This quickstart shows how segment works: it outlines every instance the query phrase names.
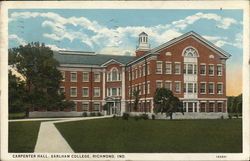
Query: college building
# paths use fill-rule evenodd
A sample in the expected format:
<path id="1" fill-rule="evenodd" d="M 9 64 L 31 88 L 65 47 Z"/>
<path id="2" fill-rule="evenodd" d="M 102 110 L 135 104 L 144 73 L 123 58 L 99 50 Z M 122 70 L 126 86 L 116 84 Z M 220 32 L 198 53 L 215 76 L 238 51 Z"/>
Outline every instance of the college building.
<path id="1" fill-rule="evenodd" d="M 97 54 L 93 52 L 71 51 L 58 51 L 54 52 L 54 58 L 58 60 L 60 64 L 58 69 L 62 72 L 63 80 L 60 85 L 60 92 L 64 92 L 67 100 L 74 101 L 76 104 L 74 108 L 59 109 L 52 111 L 46 111 L 46 109 L 41 109 L 31 112 L 29 116 L 36 116 L 40 113 L 46 113 L 46 115 L 55 115 L 55 113 L 65 115 L 79 116 L 84 112 L 104 112 L 103 105 L 107 104 L 106 116 L 115 114 L 120 115 L 125 112 L 136 113 L 153 113 L 155 107 L 153 100 L 154 94 L 157 88 L 165 88 L 169 89 L 183 102 L 184 108 L 185 116 L 199 117 L 222 116 L 227 116 L 226 78 L 226 61 L 230 55 L 196 33 L 191 31 L 156 47 L 151 49 L 149 43 L 150 38 L 146 33 L 142 32 L 139 36 L 137 45 L 134 56 L 124 56 Z M 132 92 L 138 89 L 140 98 L 137 110 L 134 110 L 134 104 L 135 98 Z"/>

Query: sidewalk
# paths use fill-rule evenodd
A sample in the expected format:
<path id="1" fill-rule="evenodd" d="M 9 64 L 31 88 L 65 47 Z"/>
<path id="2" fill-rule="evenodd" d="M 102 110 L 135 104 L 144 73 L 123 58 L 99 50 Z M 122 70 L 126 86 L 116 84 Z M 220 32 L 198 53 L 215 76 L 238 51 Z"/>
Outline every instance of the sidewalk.
<path id="1" fill-rule="evenodd" d="M 66 118 L 59 120 L 54 121 L 42 122 L 41 123 L 37 140 L 34 152 L 37 153 L 74 153 L 70 146 L 57 129 L 54 124 L 54 123 L 67 122 L 84 120 L 97 119 L 108 118 L 113 116 L 104 116 L 102 117 L 94 117 L 74 118 Z M 49 119 L 45 119 L 43 120 L 47 120 Z"/>

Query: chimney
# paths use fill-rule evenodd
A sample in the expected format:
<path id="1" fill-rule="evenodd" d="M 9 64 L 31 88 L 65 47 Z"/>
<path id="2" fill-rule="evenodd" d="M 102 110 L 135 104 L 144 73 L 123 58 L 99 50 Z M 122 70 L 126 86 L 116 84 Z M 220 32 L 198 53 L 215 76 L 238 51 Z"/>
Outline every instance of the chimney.
<path id="1" fill-rule="evenodd" d="M 144 54 L 148 51 L 150 50 L 149 44 L 148 41 L 148 35 L 144 32 L 143 32 L 139 34 L 138 47 L 137 45 L 136 52 L 136 56 L 140 56 Z"/>

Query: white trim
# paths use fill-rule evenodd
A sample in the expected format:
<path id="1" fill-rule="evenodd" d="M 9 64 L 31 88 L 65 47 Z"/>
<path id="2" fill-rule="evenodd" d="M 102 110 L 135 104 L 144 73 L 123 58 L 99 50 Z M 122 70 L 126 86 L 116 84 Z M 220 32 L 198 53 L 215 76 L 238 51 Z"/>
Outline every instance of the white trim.
<path id="1" fill-rule="evenodd" d="M 176 75 L 180 75 L 181 74 L 181 62 L 174 62 L 174 74 Z M 179 68 L 179 73 L 177 73 L 175 72 L 176 66 L 175 68 L 176 64 L 179 64 L 180 65 Z"/>
<path id="2" fill-rule="evenodd" d="M 84 72 L 82 72 L 82 82 L 89 82 L 89 72 Z M 88 79 L 86 80 L 84 80 L 84 74 L 86 74 L 87 73 L 88 77 Z"/>
<path id="3" fill-rule="evenodd" d="M 207 67 L 206 63 L 200 63 L 199 70 L 200 68 L 199 73 L 199 75 L 204 76 L 206 76 L 207 72 L 206 71 Z M 203 74 L 201 74 L 201 66 L 205 65 L 203 66 L 205 66 L 205 73 Z"/>
<path id="4" fill-rule="evenodd" d="M 82 87 L 82 97 L 89 97 L 89 87 Z M 84 95 L 83 89 L 87 89 L 87 95 Z"/>
<path id="5" fill-rule="evenodd" d="M 70 87 L 70 97 L 77 97 L 77 87 Z M 76 95 L 72 95 L 72 89 L 76 89 Z"/>
<path id="6" fill-rule="evenodd" d="M 223 82 L 217 82 L 216 87 L 216 92 L 218 95 L 222 95 L 223 93 Z M 222 85 L 221 86 L 221 93 L 218 93 L 218 84 Z"/>
<path id="7" fill-rule="evenodd" d="M 200 94 L 207 94 L 207 82 L 200 82 L 200 86 L 199 91 Z M 201 93 L 201 84 L 205 84 L 205 92 L 203 93 Z"/>
<path id="8" fill-rule="evenodd" d="M 172 74 L 172 62 L 168 61 L 166 61 L 165 64 L 165 74 Z M 170 64 L 170 73 L 167 73 L 167 64 Z"/>
<path id="9" fill-rule="evenodd" d="M 166 84 L 166 83 L 170 83 L 170 89 L 168 89 L 172 91 L 172 81 L 170 80 L 166 80 L 165 83 L 165 89 L 167 87 Z"/>
<path id="10" fill-rule="evenodd" d="M 62 75 L 62 82 L 65 82 L 65 71 L 60 71 Z"/>
<path id="11" fill-rule="evenodd" d="M 77 82 L 77 72 L 70 72 L 70 82 Z M 76 74 L 76 78 L 75 76 L 76 80 L 72 80 L 72 74 Z"/>
<path id="12" fill-rule="evenodd" d="M 214 64 L 208 64 L 208 75 L 210 76 L 214 76 L 215 74 Z M 210 70 L 209 66 L 213 66 L 213 74 L 210 74 L 209 72 L 209 68 Z"/>
<path id="13" fill-rule="evenodd" d="M 93 73 L 94 81 L 95 82 L 100 82 L 101 80 L 101 72 L 95 72 Z M 95 74 L 99 74 L 99 79 L 97 80 L 95 80 Z"/>
<path id="14" fill-rule="evenodd" d="M 223 65 L 221 64 L 217 64 L 216 67 L 216 75 L 220 77 L 224 76 L 223 75 Z M 221 67 L 221 75 L 218 75 L 218 67 Z"/>
<path id="15" fill-rule="evenodd" d="M 208 94 L 212 94 L 211 95 L 215 94 L 215 83 L 213 82 L 208 82 L 208 90 Z M 209 93 L 211 92 L 209 90 L 210 90 L 209 85 L 212 84 L 213 84 L 213 93 Z"/>
<path id="16" fill-rule="evenodd" d="M 101 93 L 100 88 L 101 87 L 94 87 L 93 92 L 93 97 L 100 97 L 100 91 Z M 99 89 L 99 95 L 95 95 L 95 89 Z"/>
<path id="17" fill-rule="evenodd" d="M 182 56 L 185 57 L 191 57 L 189 56 L 185 56 L 184 54 L 187 49 L 190 48 L 194 49 L 197 54 L 198 55 L 194 57 L 193 55 L 192 58 L 196 58 L 199 57 L 199 54 L 197 49 L 192 46 L 188 46 L 184 48 L 182 52 Z"/>
<path id="18" fill-rule="evenodd" d="M 175 89 L 174 87 L 174 93 L 179 94 L 181 94 L 182 90 L 180 89 L 182 88 L 181 81 L 174 81 L 175 85 L 174 83 L 175 87 L 174 85 Z M 179 83 L 180 85 L 179 92 L 176 92 L 176 83 Z"/>
<path id="19" fill-rule="evenodd" d="M 124 66 L 124 64 L 114 59 L 110 59 L 104 63 L 99 66 L 104 67 L 106 67 L 109 63 L 114 62 L 115 62 L 123 66 Z"/>
<path id="20" fill-rule="evenodd" d="M 163 70 L 163 62 L 161 61 L 156 61 L 156 69 L 155 73 L 158 74 L 162 74 Z M 161 65 L 160 70 L 161 68 L 160 72 L 157 71 L 158 67 L 157 68 L 158 63 Z"/>
<path id="21" fill-rule="evenodd" d="M 58 53 L 61 54 L 66 54 L 79 55 L 96 55 L 96 53 L 95 52 L 91 52 L 79 51 L 75 51 L 63 50 L 59 50 Z"/>

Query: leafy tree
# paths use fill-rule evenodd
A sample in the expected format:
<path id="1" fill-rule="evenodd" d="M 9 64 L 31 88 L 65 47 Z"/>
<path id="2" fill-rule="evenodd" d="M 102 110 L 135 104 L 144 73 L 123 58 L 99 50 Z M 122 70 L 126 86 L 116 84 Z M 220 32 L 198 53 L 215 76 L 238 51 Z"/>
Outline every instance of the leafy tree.
<path id="1" fill-rule="evenodd" d="M 165 88 L 158 88 L 155 93 L 154 98 L 154 102 L 156 106 L 155 111 L 156 113 L 160 112 L 162 113 L 166 113 L 166 117 L 170 116 L 171 121 L 172 119 L 172 114 L 175 112 L 182 112 L 183 116 L 184 115 L 182 102 L 180 101 L 178 97 L 175 97 L 171 91 Z"/>
<path id="2" fill-rule="evenodd" d="M 62 101 L 64 98 L 64 94 L 59 94 L 58 92 L 60 83 L 62 79 L 61 73 L 57 69 L 59 62 L 53 58 L 53 52 L 50 48 L 45 46 L 45 44 L 41 44 L 38 42 L 30 43 L 24 46 L 20 46 L 16 48 L 9 49 L 9 65 L 22 75 L 25 79 L 25 84 L 27 92 L 27 104 L 29 104 L 29 107 L 43 107 L 55 109 L 59 106 L 63 107 L 64 106 L 73 104 L 72 102 Z"/>
<path id="3" fill-rule="evenodd" d="M 138 108 L 138 105 L 140 97 L 139 94 L 140 91 L 138 90 L 134 90 L 133 93 L 134 98 L 135 97 L 134 108 L 135 112 Z"/>
<path id="4" fill-rule="evenodd" d="M 241 94 L 237 96 L 229 96 L 228 99 L 228 112 L 231 113 L 242 113 L 242 94 Z"/>
<path id="5" fill-rule="evenodd" d="M 9 112 L 23 112 L 25 109 L 25 104 L 26 98 L 25 99 L 26 94 L 25 85 L 24 83 L 26 83 L 20 79 L 21 78 L 15 76 L 10 69 L 8 73 L 9 81 Z"/>

